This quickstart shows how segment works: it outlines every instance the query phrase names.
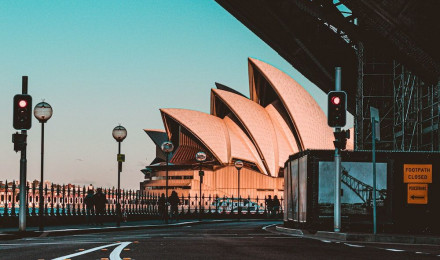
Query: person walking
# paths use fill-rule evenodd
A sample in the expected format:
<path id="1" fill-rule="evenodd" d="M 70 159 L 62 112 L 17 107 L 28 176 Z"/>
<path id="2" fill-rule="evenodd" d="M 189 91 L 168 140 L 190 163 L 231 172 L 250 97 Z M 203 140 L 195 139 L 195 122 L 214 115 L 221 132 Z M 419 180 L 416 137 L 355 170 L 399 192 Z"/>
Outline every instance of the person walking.
<path id="1" fill-rule="evenodd" d="M 280 202 L 276 194 L 273 199 L 273 209 L 272 216 L 276 218 L 276 217 L 279 212 L 280 206 Z"/>
<path id="2" fill-rule="evenodd" d="M 108 202 L 105 196 L 102 192 L 102 188 L 98 188 L 96 193 L 93 197 L 94 207 L 95 205 L 96 219 L 96 225 L 103 225 L 103 217 L 105 213 L 105 209 L 106 205 Z"/>
<path id="3" fill-rule="evenodd" d="M 171 206 L 171 219 L 175 219 L 177 223 L 178 219 L 178 206 L 180 202 L 180 200 L 178 196 L 176 191 L 172 191 L 172 193 L 170 197 L 169 198 L 169 202 Z"/>
<path id="4" fill-rule="evenodd" d="M 266 213 L 268 218 L 272 217 L 271 216 L 272 211 L 273 207 L 273 202 L 271 196 L 272 195 L 268 195 L 268 199 L 267 197 L 265 201 L 266 207 Z"/>
<path id="5" fill-rule="evenodd" d="M 165 206 L 166 202 L 165 195 L 163 192 L 158 200 L 157 205 L 158 203 L 158 209 L 160 216 L 162 220 L 166 220 Z"/>
<path id="6" fill-rule="evenodd" d="M 93 200 L 94 195 L 94 191 L 90 189 L 89 189 L 85 198 L 84 197 L 84 201 L 86 208 L 86 215 L 87 225 L 91 225 L 95 224 L 93 222 L 94 198 Z"/>

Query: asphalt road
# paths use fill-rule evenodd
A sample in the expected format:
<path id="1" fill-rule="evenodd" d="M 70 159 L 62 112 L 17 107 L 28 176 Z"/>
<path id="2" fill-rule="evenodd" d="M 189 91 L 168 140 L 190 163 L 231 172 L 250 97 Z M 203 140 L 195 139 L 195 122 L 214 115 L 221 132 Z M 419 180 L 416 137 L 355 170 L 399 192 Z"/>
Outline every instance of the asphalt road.
<path id="1" fill-rule="evenodd" d="M 249 259 L 388 259 L 440 259 L 440 246 L 432 245 L 417 245 L 341 242 L 285 235 L 275 231 L 274 224 L 281 223 L 263 221 L 261 222 L 241 222 L 194 225 L 190 224 L 186 226 L 144 230 L 88 234 L 68 236 L 28 238 L 8 241 L 0 241 L 0 259 L 114 259 Z"/>

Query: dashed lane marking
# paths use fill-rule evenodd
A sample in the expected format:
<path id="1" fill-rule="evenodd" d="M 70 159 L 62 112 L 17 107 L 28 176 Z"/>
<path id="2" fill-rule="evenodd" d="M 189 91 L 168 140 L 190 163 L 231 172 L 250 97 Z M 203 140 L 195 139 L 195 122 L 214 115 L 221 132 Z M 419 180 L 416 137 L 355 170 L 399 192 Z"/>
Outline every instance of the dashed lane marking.
<path id="1" fill-rule="evenodd" d="M 365 246 L 353 244 L 345 243 L 344 244 L 351 247 L 356 247 L 361 248 L 365 247 Z"/>
<path id="2" fill-rule="evenodd" d="M 385 250 L 395 252 L 403 252 L 406 250 L 397 249 L 393 249 L 385 248 Z"/>
<path id="3" fill-rule="evenodd" d="M 331 243 L 331 241 L 327 240 L 319 240 L 322 242 L 327 243 Z"/>
<path id="4" fill-rule="evenodd" d="M 263 237 L 266 239 L 299 239 L 300 237 L 287 236 L 279 237 L 272 236 L 270 237 Z"/>
<path id="5" fill-rule="evenodd" d="M 56 245 L 67 244 L 64 242 L 38 242 L 36 243 L 17 244 L 0 244 L 0 246 L 25 246 L 50 245 Z M 72 244 L 103 244 L 107 242 L 104 242 L 86 241 L 70 241 L 67 243 Z"/>

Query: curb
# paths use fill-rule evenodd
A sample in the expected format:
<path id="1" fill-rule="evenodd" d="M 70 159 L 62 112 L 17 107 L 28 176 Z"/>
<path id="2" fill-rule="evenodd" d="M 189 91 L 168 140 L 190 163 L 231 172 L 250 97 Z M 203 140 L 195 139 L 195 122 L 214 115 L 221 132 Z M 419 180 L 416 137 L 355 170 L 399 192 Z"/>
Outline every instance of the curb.
<path id="1" fill-rule="evenodd" d="M 258 219 L 251 219 L 238 221 L 236 219 L 232 220 L 228 220 L 196 221 L 188 221 L 177 223 L 168 224 L 148 225 L 137 225 L 117 227 L 92 228 L 82 229 L 63 229 L 59 230 L 37 231 L 27 231 L 23 232 L 17 231 L 4 233 L 0 234 L 0 240 L 10 240 L 23 238 L 30 237 L 48 237 L 81 234 L 99 233 L 112 232 L 134 230 L 153 229 L 168 228 L 179 227 L 189 225 L 211 224 L 222 223 L 242 222 L 259 221 L 265 221 Z"/>
<path id="2" fill-rule="evenodd" d="M 277 226 L 276 230 L 282 233 L 297 235 L 301 235 L 308 238 L 317 239 L 328 239 L 340 241 L 347 241 L 370 242 L 395 243 L 412 244 L 425 244 L 440 245 L 440 237 L 427 237 L 406 235 L 380 234 L 375 235 L 373 234 L 349 233 L 334 232 L 326 231 L 319 231 L 315 234 L 308 234 L 302 230 L 298 229 L 294 229 Z"/>
<path id="3" fill-rule="evenodd" d="M 276 230 L 284 233 L 288 233 L 290 234 L 303 236 L 304 234 L 304 232 L 302 230 L 298 229 L 293 229 L 277 226 L 276 225 Z"/>

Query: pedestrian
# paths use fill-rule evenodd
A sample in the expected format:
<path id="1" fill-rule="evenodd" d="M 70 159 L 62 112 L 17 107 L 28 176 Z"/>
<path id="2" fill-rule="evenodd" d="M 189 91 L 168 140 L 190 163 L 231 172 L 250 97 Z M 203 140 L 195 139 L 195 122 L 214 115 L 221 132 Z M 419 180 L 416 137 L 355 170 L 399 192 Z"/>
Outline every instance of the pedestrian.
<path id="1" fill-rule="evenodd" d="M 102 188 L 98 188 L 96 193 L 93 197 L 93 201 L 95 206 L 96 220 L 95 218 L 96 224 L 97 225 L 103 225 L 103 217 L 105 213 L 105 209 L 106 205 L 108 202 L 105 196 L 102 192 Z"/>
<path id="2" fill-rule="evenodd" d="M 280 202 L 276 194 L 273 199 L 273 209 L 272 216 L 275 217 L 276 217 L 279 212 L 280 206 Z"/>
<path id="3" fill-rule="evenodd" d="M 169 203 L 171 206 L 171 219 L 175 219 L 177 223 L 178 219 L 178 206 L 180 202 L 180 200 L 178 196 L 176 191 L 172 191 L 172 193 L 170 197 L 169 198 Z"/>
<path id="4" fill-rule="evenodd" d="M 89 189 L 85 198 L 84 197 L 84 201 L 86 208 L 86 213 L 87 225 L 91 225 L 93 224 L 94 198 L 93 200 L 94 195 L 94 191 Z"/>
<path id="5" fill-rule="evenodd" d="M 162 220 L 166 220 L 165 206 L 166 202 L 165 195 L 163 192 L 158 200 L 157 205 L 158 203 L 158 209 L 160 216 Z"/>
<path id="6" fill-rule="evenodd" d="M 272 195 L 268 195 L 268 199 L 267 197 L 265 201 L 266 207 L 266 211 L 267 217 L 269 217 L 270 218 L 273 206 L 273 202 L 271 196 Z"/>

